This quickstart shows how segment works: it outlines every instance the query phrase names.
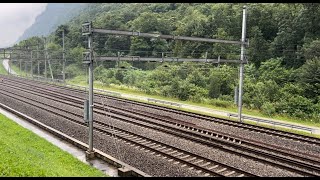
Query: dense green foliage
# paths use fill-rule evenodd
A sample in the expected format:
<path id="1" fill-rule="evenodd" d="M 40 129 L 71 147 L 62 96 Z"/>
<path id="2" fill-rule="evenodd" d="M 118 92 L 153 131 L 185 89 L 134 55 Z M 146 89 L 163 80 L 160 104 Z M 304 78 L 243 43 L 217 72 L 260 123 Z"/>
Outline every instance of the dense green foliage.
<path id="1" fill-rule="evenodd" d="M 30 131 L 21 127 L 11 120 L 0 114 L 0 165 L 0 177 L 52 177 L 73 176 L 77 177 L 86 176 L 105 176 L 102 172 L 88 165 L 83 163 L 66 152 L 62 150 Z"/>
<path id="2" fill-rule="evenodd" d="M 247 4 L 248 8 L 247 37 L 250 43 L 246 53 L 249 63 L 245 67 L 244 97 L 243 102 L 247 108 L 259 109 L 267 115 L 282 114 L 319 122 L 320 117 L 320 56 L 320 29 L 319 25 L 320 17 L 320 4 Z M 203 37 L 232 40 L 239 40 L 241 36 L 242 8 L 244 4 L 232 3 L 225 4 L 189 3 L 143 3 L 121 3 L 111 4 L 90 4 L 76 17 L 50 35 L 51 42 L 49 46 L 53 49 L 61 49 L 61 28 L 66 29 L 67 69 L 69 79 L 85 72 L 81 63 L 82 59 L 82 53 L 87 46 L 85 37 L 81 35 L 81 24 L 86 21 L 93 21 L 94 27 L 109 29 L 128 30 L 166 34 Z M 238 66 L 233 64 L 223 64 L 217 65 L 189 63 L 177 63 L 107 62 L 96 62 L 95 78 L 106 84 L 123 84 L 136 87 L 144 92 L 198 102 L 208 101 L 217 106 L 227 107 L 233 105 L 235 91 L 238 81 Z M 196 42 L 167 40 L 152 38 L 103 35 L 97 34 L 93 36 L 95 55 L 157 57 L 165 56 L 169 57 L 204 58 L 206 54 L 208 58 L 214 58 L 239 59 L 240 47 L 235 45 L 202 43 Z M 32 38 L 28 40 L 20 42 L 20 46 L 35 44 L 38 38 Z M 53 67 L 55 77 L 59 76 L 61 71 L 61 63 Z"/>

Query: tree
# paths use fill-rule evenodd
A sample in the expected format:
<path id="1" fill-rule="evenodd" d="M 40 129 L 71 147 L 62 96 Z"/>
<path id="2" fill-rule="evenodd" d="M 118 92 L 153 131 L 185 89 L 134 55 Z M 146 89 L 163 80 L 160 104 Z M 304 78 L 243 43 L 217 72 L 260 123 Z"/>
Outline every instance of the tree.
<path id="1" fill-rule="evenodd" d="M 259 69 L 259 75 L 260 73 L 259 79 L 262 81 L 273 80 L 278 84 L 283 84 L 289 81 L 290 74 L 290 70 L 288 70 L 281 65 L 281 64 L 283 60 L 280 58 L 274 59 L 272 58 L 262 63 Z"/>
<path id="2" fill-rule="evenodd" d="M 268 42 L 265 40 L 261 31 L 258 26 L 254 26 L 253 28 L 252 26 L 250 33 L 252 34 L 248 36 L 252 38 L 250 38 L 250 45 L 248 49 L 248 55 L 250 62 L 253 62 L 257 68 L 259 67 L 261 63 L 270 57 L 269 50 Z"/>
<path id="3" fill-rule="evenodd" d="M 305 96 L 310 98 L 314 98 L 320 95 L 320 58 L 315 58 L 313 59 L 307 60 L 307 61 L 300 69 L 300 82 L 305 89 Z M 317 101 L 316 99 L 313 100 Z"/>
<path id="4" fill-rule="evenodd" d="M 304 44 L 302 49 L 304 57 L 306 58 L 304 59 L 310 59 L 318 57 L 320 57 L 320 40 L 315 40 L 309 43 Z"/>

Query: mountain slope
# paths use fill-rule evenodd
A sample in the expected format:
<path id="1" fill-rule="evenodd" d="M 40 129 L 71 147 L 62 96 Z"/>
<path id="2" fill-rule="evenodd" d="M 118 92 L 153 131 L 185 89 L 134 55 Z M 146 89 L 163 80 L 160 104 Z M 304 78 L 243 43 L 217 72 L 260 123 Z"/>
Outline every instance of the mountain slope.
<path id="1" fill-rule="evenodd" d="M 67 22 L 74 17 L 79 13 L 81 9 L 87 5 L 86 3 L 49 3 L 46 8 L 46 10 L 37 17 L 34 24 L 29 27 L 17 41 L 16 43 L 22 40 L 24 40 L 34 36 L 44 36 L 48 35 L 52 32 L 60 25 Z"/>

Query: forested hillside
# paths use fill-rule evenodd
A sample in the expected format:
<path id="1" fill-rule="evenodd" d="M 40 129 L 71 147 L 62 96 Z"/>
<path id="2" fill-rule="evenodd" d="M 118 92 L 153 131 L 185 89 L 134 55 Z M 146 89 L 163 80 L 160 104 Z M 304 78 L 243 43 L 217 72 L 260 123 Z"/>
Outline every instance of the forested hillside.
<path id="1" fill-rule="evenodd" d="M 246 4 L 248 8 L 247 36 L 250 44 L 246 53 L 249 62 L 245 67 L 244 96 L 243 102 L 245 107 L 260 110 L 267 115 L 282 114 L 310 121 L 320 121 L 320 42 L 320 4 L 309 3 L 303 4 L 256 4 Z M 241 40 L 242 6 L 245 4 L 231 3 L 226 4 L 206 3 L 152 3 L 148 4 L 132 3 L 108 3 L 106 4 L 90 4 L 77 16 L 50 35 L 51 42 L 47 45 L 49 49 L 61 50 L 61 29 L 66 28 L 66 42 L 68 79 L 86 73 L 82 66 L 82 53 L 86 47 L 86 38 L 81 35 L 81 24 L 86 21 L 93 21 L 93 26 L 101 28 L 178 35 L 203 37 L 232 40 Z M 189 63 L 144 63 L 138 62 L 118 63 L 98 62 L 95 68 L 95 79 L 107 84 L 123 84 L 137 88 L 144 92 L 198 102 L 203 102 L 225 107 L 233 106 L 234 92 L 238 82 L 238 65 L 232 64 L 222 64 L 218 65 Z M 156 38 L 152 39 L 137 37 L 94 35 L 94 48 L 96 55 L 102 55 L 117 56 L 118 52 L 123 56 L 160 57 L 163 52 L 169 57 L 186 57 L 203 58 L 207 52 L 209 58 L 239 59 L 240 47 L 233 45 L 164 40 Z M 20 42 L 19 46 L 43 43 L 42 39 L 35 37 L 28 40 Z M 54 65 L 54 76 L 57 77 L 61 71 L 61 65 Z"/>
<path id="2" fill-rule="evenodd" d="M 42 35 L 46 36 L 55 31 L 55 30 L 58 26 L 67 22 L 71 20 L 74 16 L 78 14 L 81 9 L 87 5 L 83 3 L 48 3 L 48 4 L 44 12 L 37 17 L 35 21 L 23 34 L 18 40 L 18 42 L 34 36 L 42 36 Z"/>

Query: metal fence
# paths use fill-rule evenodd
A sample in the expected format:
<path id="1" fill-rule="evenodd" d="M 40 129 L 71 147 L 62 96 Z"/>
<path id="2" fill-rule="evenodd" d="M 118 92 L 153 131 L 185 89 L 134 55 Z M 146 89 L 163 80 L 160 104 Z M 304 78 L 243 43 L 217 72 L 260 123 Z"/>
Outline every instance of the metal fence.
<path id="1" fill-rule="evenodd" d="M 251 120 L 252 121 L 256 121 L 257 125 L 259 123 L 264 123 L 273 125 L 274 127 L 276 126 L 280 126 L 292 129 L 299 130 L 307 131 L 311 133 L 311 134 L 317 132 L 318 130 L 314 128 L 310 128 L 308 127 L 285 123 L 274 121 L 263 119 L 257 118 L 246 116 L 242 116 L 243 119 Z M 238 117 L 238 115 L 236 114 L 228 113 L 228 117 Z"/>
<path id="2" fill-rule="evenodd" d="M 159 100 L 150 98 L 146 99 L 149 101 L 147 102 L 152 102 L 166 104 L 174 106 L 178 106 L 180 109 L 181 105 L 182 104 L 167 101 Z"/>

